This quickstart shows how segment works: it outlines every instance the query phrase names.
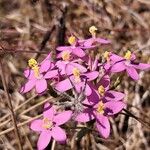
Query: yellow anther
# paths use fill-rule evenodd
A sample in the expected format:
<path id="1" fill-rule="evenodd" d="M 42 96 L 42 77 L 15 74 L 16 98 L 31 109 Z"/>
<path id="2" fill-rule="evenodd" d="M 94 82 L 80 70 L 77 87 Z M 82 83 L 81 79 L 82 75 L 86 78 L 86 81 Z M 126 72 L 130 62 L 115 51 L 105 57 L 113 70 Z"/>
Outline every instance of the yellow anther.
<path id="1" fill-rule="evenodd" d="M 53 125 L 52 120 L 51 122 L 48 118 L 44 118 L 43 121 L 42 127 L 45 129 L 51 129 Z"/>
<path id="2" fill-rule="evenodd" d="M 131 51 L 128 50 L 125 55 L 124 58 L 128 60 L 132 59 L 131 58 L 131 54 L 132 55 Z"/>
<path id="3" fill-rule="evenodd" d="M 98 104 L 97 112 L 101 114 L 104 114 L 104 111 L 105 107 L 103 102 L 101 100 Z"/>
<path id="4" fill-rule="evenodd" d="M 104 96 L 105 92 L 105 88 L 101 85 L 100 87 L 99 85 L 98 92 L 101 96 Z"/>
<path id="5" fill-rule="evenodd" d="M 76 39 L 75 36 L 70 36 L 68 39 L 68 41 L 70 45 L 74 45 L 76 43 Z"/>
<path id="6" fill-rule="evenodd" d="M 91 26 L 89 29 L 89 31 L 94 38 L 96 35 L 96 31 L 98 30 L 95 26 Z"/>
<path id="7" fill-rule="evenodd" d="M 69 61 L 70 59 L 70 53 L 68 51 L 64 51 L 62 54 L 62 59 L 65 61 Z"/>
<path id="8" fill-rule="evenodd" d="M 39 77 L 40 73 L 39 72 L 39 68 L 37 64 L 36 66 L 32 67 L 32 69 L 34 72 L 35 77 Z"/>
<path id="9" fill-rule="evenodd" d="M 73 74 L 75 78 L 75 80 L 76 82 L 80 82 L 80 70 L 78 68 L 74 68 L 73 70 Z"/>
<path id="10" fill-rule="evenodd" d="M 110 52 L 106 51 L 105 52 L 103 55 L 105 60 L 110 61 Z"/>
<path id="11" fill-rule="evenodd" d="M 28 60 L 28 64 L 30 68 L 31 66 L 31 68 L 37 65 L 38 64 L 36 60 L 32 58 Z"/>

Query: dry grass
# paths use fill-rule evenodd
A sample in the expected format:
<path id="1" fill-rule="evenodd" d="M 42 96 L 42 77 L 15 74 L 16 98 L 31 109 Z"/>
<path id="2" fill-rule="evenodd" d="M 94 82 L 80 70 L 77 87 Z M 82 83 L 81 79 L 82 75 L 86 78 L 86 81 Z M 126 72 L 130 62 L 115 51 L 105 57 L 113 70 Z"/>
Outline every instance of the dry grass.
<path id="1" fill-rule="evenodd" d="M 126 50 L 137 51 L 138 60 L 146 63 L 150 63 L 150 3 L 146 0 L 63 0 L 62 1 L 56 0 L 0 0 L 0 58 L 3 64 L 3 71 L 12 105 L 15 113 L 16 121 L 21 137 L 21 142 L 24 150 L 29 150 L 36 149 L 37 134 L 31 131 L 28 126 L 33 119 L 41 117 L 43 103 L 47 101 L 54 102 L 61 98 L 54 98 L 48 93 L 42 96 L 35 95 L 34 91 L 24 95 L 19 94 L 19 90 L 21 86 L 25 81 L 22 73 L 27 64 L 27 60 L 32 57 L 38 58 L 39 62 L 49 51 L 54 51 L 55 47 L 65 43 L 67 37 L 72 33 L 80 38 L 89 37 L 88 30 L 89 26 L 96 25 L 99 30 L 98 35 L 104 37 L 111 39 L 113 42 L 112 46 L 102 47 L 99 51 L 101 52 L 105 50 L 113 50 L 122 55 Z M 150 148 L 150 125 L 149 127 L 150 121 L 149 117 L 150 113 L 150 72 L 140 72 L 140 79 L 137 83 L 132 81 L 128 77 L 124 76 L 122 83 L 117 88 L 117 89 L 125 92 L 126 96 L 125 101 L 129 104 L 127 109 L 147 124 L 146 125 L 142 124 L 133 118 L 123 114 L 118 115 L 115 119 L 111 119 L 112 127 L 112 132 L 109 139 L 101 139 L 95 131 L 89 133 L 80 140 L 77 140 L 77 131 L 81 130 L 79 129 L 74 130 L 68 129 L 68 136 L 69 138 L 66 145 L 58 145 L 53 142 L 52 147 L 56 149 L 73 150 L 99 150 L 121 150 L 125 149 L 130 150 L 146 150 Z M 14 134 L 13 122 L 11 120 L 10 110 L 7 103 L 7 100 L 1 78 L 0 80 L 0 149 L 5 150 L 19 150 L 17 140 Z M 72 126 L 70 123 L 67 127 Z"/>

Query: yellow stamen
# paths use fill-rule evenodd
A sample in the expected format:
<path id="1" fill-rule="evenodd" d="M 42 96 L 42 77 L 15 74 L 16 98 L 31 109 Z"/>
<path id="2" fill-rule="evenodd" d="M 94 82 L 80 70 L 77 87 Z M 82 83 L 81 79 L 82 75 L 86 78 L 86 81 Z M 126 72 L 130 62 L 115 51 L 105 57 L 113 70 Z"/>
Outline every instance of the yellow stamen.
<path id="1" fill-rule="evenodd" d="M 96 35 L 96 31 L 98 30 L 95 26 L 91 26 L 89 29 L 89 31 L 94 38 Z"/>
<path id="2" fill-rule="evenodd" d="M 31 66 L 31 68 L 37 65 L 38 64 L 36 60 L 32 58 L 28 60 L 28 64 L 30 68 Z"/>
<path id="3" fill-rule="evenodd" d="M 37 64 L 36 66 L 32 67 L 32 69 L 34 72 L 35 77 L 39 77 L 40 73 L 39 72 L 39 68 Z"/>
<path id="4" fill-rule="evenodd" d="M 101 85 L 100 87 L 99 85 L 98 92 L 101 96 L 104 96 L 105 90 L 105 88 Z"/>
<path id="5" fill-rule="evenodd" d="M 103 102 L 101 100 L 98 105 L 97 112 L 101 114 L 104 114 L 104 111 L 105 107 Z"/>
<path id="6" fill-rule="evenodd" d="M 64 51 L 62 54 L 62 59 L 65 61 L 69 61 L 70 59 L 70 53 L 68 51 Z"/>
<path id="7" fill-rule="evenodd" d="M 78 68 L 74 68 L 73 70 L 73 74 L 75 78 L 75 80 L 76 82 L 80 82 L 80 70 Z"/>
<path id="8" fill-rule="evenodd" d="M 105 60 L 110 61 L 110 52 L 106 51 L 105 52 L 103 55 Z"/>
<path id="9" fill-rule="evenodd" d="M 51 122 L 48 118 L 44 118 L 43 121 L 42 127 L 45 129 L 51 129 L 53 125 L 52 120 Z"/>
<path id="10" fill-rule="evenodd" d="M 70 36 L 68 40 L 68 41 L 70 45 L 74 45 L 76 41 L 76 40 L 75 36 Z"/>
<path id="11" fill-rule="evenodd" d="M 128 60 L 132 59 L 131 58 L 131 54 L 132 55 L 131 51 L 128 50 L 125 55 L 124 58 Z"/>

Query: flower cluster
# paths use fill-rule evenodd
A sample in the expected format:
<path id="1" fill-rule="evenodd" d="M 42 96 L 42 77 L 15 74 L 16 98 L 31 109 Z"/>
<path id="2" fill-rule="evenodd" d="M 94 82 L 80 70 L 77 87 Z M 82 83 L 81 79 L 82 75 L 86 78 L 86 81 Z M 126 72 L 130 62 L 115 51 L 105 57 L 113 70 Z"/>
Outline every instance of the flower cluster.
<path id="1" fill-rule="evenodd" d="M 51 52 L 40 64 L 33 58 L 28 61 L 29 68 L 23 72 L 28 81 L 26 83 L 21 89 L 21 92 L 24 93 L 28 92 L 35 87 L 37 93 L 41 94 L 47 91 L 48 93 L 48 83 L 52 88 L 58 95 L 62 94 L 62 95 L 66 96 L 66 101 L 58 103 L 58 107 L 66 108 L 68 110 L 62 112 L 58 114 L 54 108 L 55 105 L 46 103 L 44 109 L 43 116 L 43 120 L 36 120 L 31 123 L 31 129 L 40 133 L 40 136 L 38 142 L 38 149 L 42 150 L 46 147 L 52 138 L 58 142 L 62 142 L 66 140 L 66 135 L 64 130 L 59 126 L 65 123 L 71 119 L 79 123 L 83 122 L 85 123 L 93 120 L 100 135 L 105 138 L 109 137 L 110 131 L 110 127 L 109 118 L 123 110 L 126 106 L 125 102 L 123 101 L 125 94 L 121 92 L 117 91 L 111 87 L 111 75 L 115 73 L 120 72 L 126 71 L 129 76 L 134 80 L 138 80 L 139 76 L 137 70 L 141 70 L 150 69 L 150 64 L 137 63 L 135 53 L 128 50 L 123 57 L 116 54 L 112 52 L 105 51 L 100 57 L 96 50 L 102 45 L 111 44 L 111 41 L 97 37 L 96 36 L 97 27 L 92 26 L 88 29 L 92 37 L 88 39 L 81 40 L 74 36 L 75 35 L 70 36 L 68 40 L 69 46 L 61 46 L 56 48 L 56 59 L 52 59 Z M 92 52 L 94 51 L 95 55 L 93 57 Z"/>

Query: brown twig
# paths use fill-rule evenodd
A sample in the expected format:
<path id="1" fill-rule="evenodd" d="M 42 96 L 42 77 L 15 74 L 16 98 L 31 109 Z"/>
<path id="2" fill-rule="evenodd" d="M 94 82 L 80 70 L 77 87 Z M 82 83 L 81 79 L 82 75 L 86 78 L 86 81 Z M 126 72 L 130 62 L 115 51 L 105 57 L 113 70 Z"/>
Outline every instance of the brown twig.
<path id="1" fill-rule="evenodd" d="M 20 150 L 24 150 L 23 149 L 21 142 L 21 139 L 18 128 L 17 129 L 17 124 L 15 116 L 13 109 L 12 102 L 11 104 L 11 99 L 8 92 L 5 78 L 3 67 L 2 61 L 0 59 L 0 63 L 1 77 L 4 89 L 6 96 L 9 109 L 11 114 L 11 118 L 14 126 L 14 132 L 15 130 L 16 137 L 18 141 L 18 145 Z"/>

